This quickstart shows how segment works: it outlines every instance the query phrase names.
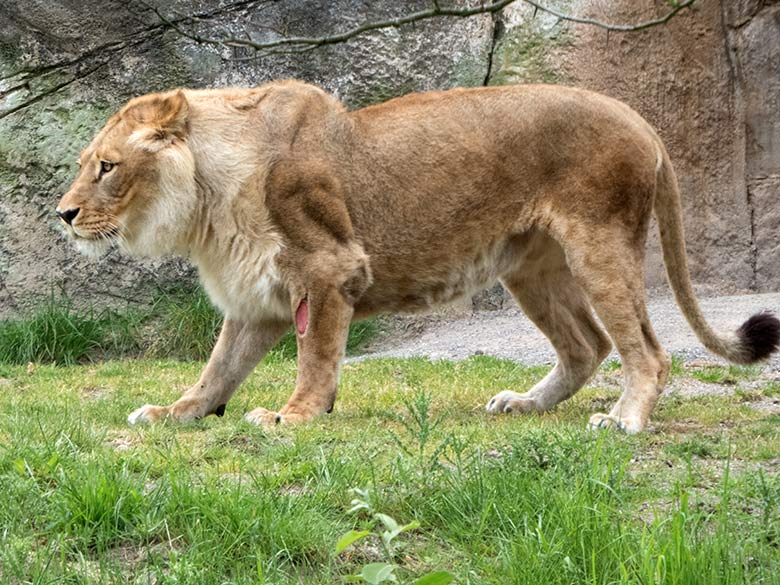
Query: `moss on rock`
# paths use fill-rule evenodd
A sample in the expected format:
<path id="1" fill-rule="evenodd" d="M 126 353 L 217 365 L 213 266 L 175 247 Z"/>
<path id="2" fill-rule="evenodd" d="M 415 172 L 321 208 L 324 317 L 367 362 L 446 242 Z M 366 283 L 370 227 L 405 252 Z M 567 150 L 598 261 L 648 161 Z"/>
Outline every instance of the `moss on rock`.
<path id="1" fill-rule="evenodd" d="M 76 169 L 76 160 L 80 151 L 104 123 L 114 109 L 106 103 L 76 98 L 65 91 L 26 110 L 24 116 L 8 116 L 0 121 L 0 197 L 21 197 L 32 200 L 46 198 L 54 192 L 60 193 L 74 177 Z"/>
<path id="2" fill-rule="evenodd" d="M 493 55 L 492 68 L 489 85 L 503 85 L 523 83 L 561 83 L 566 81 L 566 77 L 560 66 L 559 53 L 573 43 L 573 36 L 567 24 L 547 14 L 540 13 L 536 16 L 526 7 L 521 7 L 522 12 L 516 11 L 517 19 L 507 24 L 503 35 L 496 44 Z M 573 0 L 559 0 L 550 3 L 550 7 L 566 12 L 571 12 Z"/>

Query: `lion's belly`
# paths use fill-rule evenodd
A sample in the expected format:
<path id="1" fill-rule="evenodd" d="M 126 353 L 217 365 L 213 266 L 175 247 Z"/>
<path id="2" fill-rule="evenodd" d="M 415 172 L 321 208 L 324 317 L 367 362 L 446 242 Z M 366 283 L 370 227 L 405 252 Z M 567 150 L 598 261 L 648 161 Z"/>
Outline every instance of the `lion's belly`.
<path id="1" fill-rule="evenodd" d="M 514 244 L 508 240 L 462 258 L 436 262 L 424 257 L 413 263 L 414 267 L 406 270 L 384 272 L 381 260 L 374 269 L 374 282 L 358 303 L 356 307 L 356 314 L 361 315 L 379 312 L 413 312 L 430 310 L 434 308 L 473 294 L 485 288 L 493 283 L 510 268 L 515 259 L 512 252 Z"/>

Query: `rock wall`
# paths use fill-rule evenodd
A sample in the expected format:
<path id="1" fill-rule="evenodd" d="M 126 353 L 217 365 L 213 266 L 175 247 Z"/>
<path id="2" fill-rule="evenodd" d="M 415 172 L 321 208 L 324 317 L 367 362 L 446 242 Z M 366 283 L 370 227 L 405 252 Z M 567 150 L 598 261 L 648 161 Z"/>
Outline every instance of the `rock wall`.
<path id="1" fill-rule="evenodd" d="M 780 194 L 777 181 L 780 158 L 780 2 L 755 0 L 702 0 L 695 9 L 681 14 L 662 28 L 608 40 L 603 32 L 581 29 L 576 46 L 565 66 L 579 84 L 609 93 L 630 103 L 656 127 L 675 163 L 683 195 L 687 237 L 692 274 L 696 281 L 716 289 L 767 291 L 780 287 L 780 267 L 776 250 L 780 244 L 780 213 L 771 201 Z M 630 0 L 612 3 L 615 17 L 627 21 L 656 17 L 665 7 L 640 9 Z M 648 263 L 648 279 L 653 286 L 663 282 L 663 269 L 654 232 L 653 252 Z M 604 2 L 590 1 L 593 13 Z"/>
<path id="2" fill-rule="evenodd" d="M 55 288 L 98 304 L 119 299 L 144 300 L 153 288 L 193 278 L 189 266 L 178 260 L 134 262 L 114 252 L 97 261 L 78 256 L 62 239 L 51 210 L 76 173 L 75 156 L 112 112 L 134 95 L 180 86 L 198 87 L 259 84 L 277 78 L 296 77 L 324 86 L 354 107 L 425 89 L 539 81 L 575 84 L 596 89 L 627 101 L 651 121 L 665 140 L 678 169 L 683 190 L 692 270 L 697 283 L 719 289 L 768 290 L 780 285 L 778 262 L 780 207 L 773 204 L 780 186 L 780 4 L 777 0 L 699 0 L 697 9 L 683 12 L 665 26 L 640 33 L 606 35 L 604 30 L 562 23 L 517 2 L 495 18 L 485 14 L 467 19 L 446 18 L 372 33 L 344 44 L 296 55 L 276 55 L 253 60 L 246 50 L 226 51 L 185 39 L 159 18 L 150 5 L 179 26 L 191 25 L 183 15 L 197 15 L 193 31 L 213 35 L 225 30 L 263 40 L 279 35 L 320 35 L 429 6 L 427 1 L 369 3 L 352 0 L 297 0 L 278 4 L 245 0 L 107 1 L 83 0 L 4 0 L 0 6 L 0 315 L 8 315 Z M 628 23 L 656 16 L 669 8 L 659 0 L 551 0 L 548 4 L 573 13 Z M 647 279 L 655 286 L 664 282 L 656 243 L 651 245 Z"/>
<path id="3" fill-rule="evenodd" d="M 735 99 L 741 122 L 740 147 L 744 147 L 744 181 L 751 222 L 753 253 L 751 260 L 754 271 L 753 286 L 759 290 L 776 289 L 780 283 L 780 0 L 751 0 L 728 5 L 724 17 L 731 68 L 730 75 L 735 88 Z"/>

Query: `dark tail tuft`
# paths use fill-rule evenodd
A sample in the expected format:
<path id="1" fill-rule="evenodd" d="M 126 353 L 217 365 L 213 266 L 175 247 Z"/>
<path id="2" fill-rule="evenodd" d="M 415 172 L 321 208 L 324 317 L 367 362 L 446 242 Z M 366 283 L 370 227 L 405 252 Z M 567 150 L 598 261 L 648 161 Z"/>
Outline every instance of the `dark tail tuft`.
<path id="1" fill-rule="evenodd" d="M 780 320 L 770 312 L 764 311 L 752 316 L 737 329 L 737 334 L 745 351 L 746 363 L 753 363 L 767 358 L 780 347 Z"/>

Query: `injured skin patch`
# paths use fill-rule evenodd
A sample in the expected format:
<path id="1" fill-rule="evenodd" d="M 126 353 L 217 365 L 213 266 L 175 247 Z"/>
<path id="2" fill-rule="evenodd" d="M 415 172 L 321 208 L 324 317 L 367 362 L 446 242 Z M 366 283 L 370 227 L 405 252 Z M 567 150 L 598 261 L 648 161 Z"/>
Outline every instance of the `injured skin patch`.
<path id="1" fill-rule="evenodd" d="M 308 324 L 308 309 L 307 300 L 305 299 L 300 302 L 300 303 L 296 311 L 296 326 L 298 334 L 302 336 L 306 333 L 307 328 Z"/>

